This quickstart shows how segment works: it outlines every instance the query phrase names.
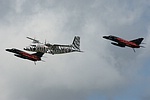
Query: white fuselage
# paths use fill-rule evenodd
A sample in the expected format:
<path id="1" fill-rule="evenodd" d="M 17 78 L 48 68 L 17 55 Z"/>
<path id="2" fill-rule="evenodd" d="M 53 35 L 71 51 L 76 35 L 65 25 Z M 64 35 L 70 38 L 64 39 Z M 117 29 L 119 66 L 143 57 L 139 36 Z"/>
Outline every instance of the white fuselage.
<path id="1" fill-rule="evenodd" d="M 60 54 L 72 52 L 77 51 L 79 50 L 75 50 L 72 45 L 55 45 L 47 46 L 43 44 L 35 44 L 37 45 L 34 44 L 29 46 L 23 49 L 25 50 L 35 52 L 39 52 L 53 54 Z"/>

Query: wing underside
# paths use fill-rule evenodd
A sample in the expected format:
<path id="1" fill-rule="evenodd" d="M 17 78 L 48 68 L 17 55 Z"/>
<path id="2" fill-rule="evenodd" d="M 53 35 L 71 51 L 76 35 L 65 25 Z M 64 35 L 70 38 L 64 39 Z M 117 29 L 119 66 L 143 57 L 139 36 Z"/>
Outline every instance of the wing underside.
<path id="1" fill-rule="evenodd" d="M 31 55 L 35 55 L 39 57 L 42 57 L 44 53 L 40 52 L 38 52 Z"/>
<path id="2" fill-rule="evenodd" d="M 125 45 L 124 44 L 111 42 L 111 44 L 116 45 L 114 46 L 125 47 Z"/>

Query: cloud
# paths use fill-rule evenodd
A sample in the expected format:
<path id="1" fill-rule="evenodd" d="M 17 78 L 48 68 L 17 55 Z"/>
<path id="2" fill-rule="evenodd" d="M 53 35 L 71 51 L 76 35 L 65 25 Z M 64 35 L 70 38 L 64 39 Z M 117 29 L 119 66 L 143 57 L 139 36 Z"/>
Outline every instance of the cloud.
<path id="1" fill-rule="evenodd" d="M 56 100 L 87 100 L 88 95 L 96 91 L 110 97 L 116 96 L 122 89 L 124 90 L 128 85 L 133 84 L 131 80 L 135 78 L 141 66 L 138 65 L 142 56 L 143 58 L 149 53 L 143 49 L 138 49 L 136 53 L 134 53 L 128 48 L 123 48 L 123 49 L 112 46 L 108 41 L 102 39 L 102 36 L 107 34 L 118 35 L 127 39 L 131 39 L 135 37 L 144 36 L 148 36 L 148 27 L 142 27 L 146 23 L 148 26 L 149 22 L 139 23 L 143 21 L 143 17 L 145 15 L 145 10 L 148 5 L 144 2 L 137 1 L 133 0 L 129 5 L 129 1 L 119 2 L 118 0 L 112 1 L 103 1 L 93 0 L 79 1 L 69 0 L 71 1 L 64 0 L 60 1 L 56 0 L 44 0 L 46 1 L 38 0 L 23 0 L 21 1 L 17 0 L 6 4 L 9 6 L 5 6 L 7 1 L 3 1 L 1 8 L 4 9 L 0 16 L 5 20 L 1 20 L 0 28 L 0 42 L 3 43 L 0 49 L 2 51 L 1 56 L 3 57 L 0 70 L 0 82 L 2 89 L 0 92 L 0 99 L 11 100 L 49 100 L 47 99 Z M 43 42 L 46 40 L 51 43 L 69 44 L 72 43 L 73 37 L 78 34 L 81 38 L 81 49 L 85 53 L 75 53 L 60 55 L 54 55 L 54 56 L 47 54 L 44 55 L 49 58 L 42 58 L 47 61 L 44 63 L 38 62 L 36 66 L 31 62 L 14 57 L 13 54 L 8 53 L 3 49 L 14 47 L 21 49 L 31 43 L 24 37 L 28 36 L 35 37 Z M 143 36 L 143 33 L 139 33 L 134 29 L 143 30 L 140 32 L 147 32 Z M 141 4 L 141 8 L 137 6 Z M 145 40 L 148 41 L 149 37 Z M 146 29 L 147 31 L 142 31 Z"/>

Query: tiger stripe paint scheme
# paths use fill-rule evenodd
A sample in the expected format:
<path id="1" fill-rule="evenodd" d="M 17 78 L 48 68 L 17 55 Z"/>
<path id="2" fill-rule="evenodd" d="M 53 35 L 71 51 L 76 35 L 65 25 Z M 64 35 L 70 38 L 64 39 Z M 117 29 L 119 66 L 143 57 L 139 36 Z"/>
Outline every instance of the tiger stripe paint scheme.
<path id="1" fill-rule="evenodd" d="M 38 44 L 33 43 L 35 44 L 29 46 L 23 49 L 25 50 L 35 52 L 39 52 L 53 54 L 53 55 L 56 54 L 61 54 L 73 52 L 83 52 L 81 51 L 80 50 L 80 37 L 79 36 L 75 36 L 72 44 L 68 45 L 64 45 L 54 44 L 55 45 L 48 44 L 44 43 L 46 44 L 40 43 L 36 43 Z M 35 40 L 33 39 L 28 37 L 28 39 L 30 39 L 34 41 L 32 42 L 37 41 L 39 40 Z"/>

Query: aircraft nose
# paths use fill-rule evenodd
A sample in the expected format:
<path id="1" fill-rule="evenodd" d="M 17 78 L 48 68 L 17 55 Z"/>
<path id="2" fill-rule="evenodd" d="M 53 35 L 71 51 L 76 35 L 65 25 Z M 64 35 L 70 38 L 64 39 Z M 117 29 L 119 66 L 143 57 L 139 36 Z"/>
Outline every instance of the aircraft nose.
<path id="1" fill-rule="evenodd" d="M 108 39 L 108 36 L 103 36 L 103 38 Z"/>
<path id="2" fill-rule="evenodd" d="M 15 52 L 15 50 L 13 49 L 6 49 L 6 51 L 11 52 Z"/>
<path id="3" fill-rule="evenodd" d="M 10 49 L 5 49 L 6 51 L 10 51 Z"/>

